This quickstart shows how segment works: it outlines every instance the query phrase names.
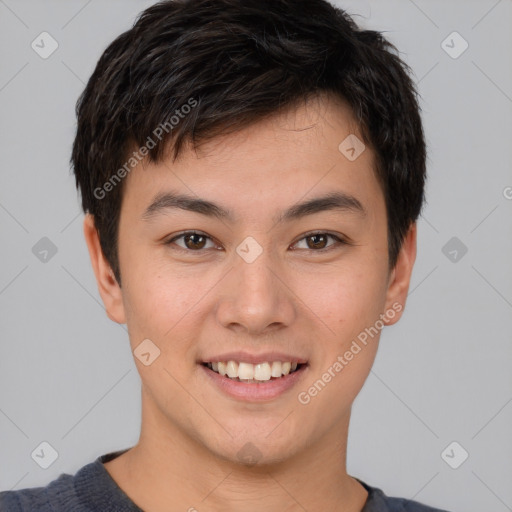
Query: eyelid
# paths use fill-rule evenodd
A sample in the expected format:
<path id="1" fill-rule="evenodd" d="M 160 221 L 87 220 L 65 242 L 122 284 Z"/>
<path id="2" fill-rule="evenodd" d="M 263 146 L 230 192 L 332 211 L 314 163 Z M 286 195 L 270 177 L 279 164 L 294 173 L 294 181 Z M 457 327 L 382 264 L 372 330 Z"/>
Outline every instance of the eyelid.
<path id="1" fill-rule="evenodd" d="M 344 236 L 324 230 L 316 230 L 304 234 L 289 246 L 291 247 L 303 240 L 309 237 L 317 235 L 325 235 L 336 240 L 337 244 L 333 244 L 325 248 L 316 250 L 312 249 L 304 249 L 310 252 L 315 252 L 320 253 L 328 251 L 334 247 L 342 245 L 350 245 L 350 243 Z M 199 235 L 204 237 L 216 244 L 215 239 L 203 232 L 196 230 L 187 230 L 175 235 L 164 243 L 165 245 L 169 245 L 181 238 L 187 235 Z M 177 250 L 189 253 L 200 253 L 205 251 L 205 249 L 194 250 L 184 249 L 183 247 L 177 246 Z"/>
<path id="2" fill-rule="evenodd" d="M 320 253 L 329 251 L 337 246 L 346 245 L 350 245 L 346 238 L 342 235 L 328 231 L 322 230 L 317 230 L 303 234 L 299 239 L 298 239 L 290 245 L 292 246 L 305 239 L 317 235 L 324 235 L 332 238 L 336 240 L 337 244 L 332 244 L 325 248 L 316 250 L 310 249 L 304 249 L 313 252 Z"/>
<path id="3" fill-rule="evenodd" d="M 216 241 L 209 235 L 203 232 L 196 230 L 186 230 L 173 236 L 168 240 L 164 242 L 164 245 L 170 245 L 177 240 L 182 238 L 188 235 L 199 235 L 209 240 L 214 244 L 218 245 Z M 177 250 L 179 250 L 190 253 L 197 253 L 204 252 L 204 249 L 200 250 L 196 250 L 196 251 L 188 249 L 184 249 L 183 247 L 177 246 Z"/>

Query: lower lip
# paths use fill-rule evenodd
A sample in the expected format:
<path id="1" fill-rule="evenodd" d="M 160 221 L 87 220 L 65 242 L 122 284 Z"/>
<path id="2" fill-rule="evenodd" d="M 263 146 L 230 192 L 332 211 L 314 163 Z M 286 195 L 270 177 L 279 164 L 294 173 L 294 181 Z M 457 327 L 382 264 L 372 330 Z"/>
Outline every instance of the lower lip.
<path id="1" fill-rule="evenodd" d="M 276 398 L 283 394 L 297 384 L 303 377 L 308 368 L 307 364 L 302 365 L 298 370 L 277 379 L 273 379 L 259 383 L 247 383 L 235 381 L 216 372 L 201 364 L 200 366 L 207 376 L 218 388 L 226 394 L 234 398 L 249 401 L 268 401 Z"/>

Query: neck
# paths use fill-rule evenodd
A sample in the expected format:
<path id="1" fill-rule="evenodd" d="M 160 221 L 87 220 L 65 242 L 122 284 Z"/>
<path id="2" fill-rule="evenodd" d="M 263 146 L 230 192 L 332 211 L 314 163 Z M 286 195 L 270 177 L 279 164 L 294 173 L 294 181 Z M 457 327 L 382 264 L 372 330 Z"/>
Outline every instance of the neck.
<path id="1" fill-rule="evenodd" d="M 166 422 L 153 408 L 145 407 L 143 399 L 142 427 L 139 442 L 134 447 L 112 461 L 105 464 L 107 471 L 129 497 L 142 509 L 153 512 L 173 510 L 194 511 L 237 511 L 254 512 L 264 510 L 281 510 L 285 512 L 312 510 L 360 512 L 367 498 L 367 491 L 354 479 L 346 473 L 346 450 L 350 412 L 338 428 L 322 438 L 321 442 L 309 446 L 286 459 L 263 464 L 243 465 L 236 461 L 220 458 L 209 450 L 205 446 L 172 423 Z"/>

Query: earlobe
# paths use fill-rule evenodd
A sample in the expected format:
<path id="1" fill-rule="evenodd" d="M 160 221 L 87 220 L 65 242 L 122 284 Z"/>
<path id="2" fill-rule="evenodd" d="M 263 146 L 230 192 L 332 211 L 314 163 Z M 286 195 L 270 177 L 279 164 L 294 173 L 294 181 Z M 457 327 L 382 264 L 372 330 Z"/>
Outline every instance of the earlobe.
<path id="1" fill-rule="evenodd" d="M 396 264 L 390 275 L 386 299 L 385 310 L 384 312 L 385 316 L 384 321 L 386 325 L 392 325 L 399 320 L 405 307 L 407 297 L 413 268 L 416 257 L 417 243 L 417 226 L 415 221 L 411 225 L 403 241 L 397 260 Z M 385 314 L 392 311 L 392 314 Z"/>
<path id="2" fill-rule="evenodd" d="M 98 233 L 94 224 L 94 216 L 88 213 L 85 217 L 83 226 L 84 236 L 88 249 L 99 292 L 105 307 L 107 315 L 113 321 L 121 324 L 126 323 L 126 321 L 121 289 L 116 280 L 112 270 L 102 251 Z"/>

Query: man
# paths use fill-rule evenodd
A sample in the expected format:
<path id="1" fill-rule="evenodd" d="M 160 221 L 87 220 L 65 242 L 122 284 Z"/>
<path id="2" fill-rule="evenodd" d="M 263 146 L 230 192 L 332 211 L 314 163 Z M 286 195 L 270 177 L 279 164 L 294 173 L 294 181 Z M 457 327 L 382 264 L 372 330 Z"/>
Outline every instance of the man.
<path id="1" fill-rule="evenodd" d="M 404 309 L 416 252 L 416 222 L 423 203 L 426 149 L 416 93 L 406 66 L 379 32 L 360 30 L 346 13 L 323 0 L 178 0 L 159 3 L 144 11 L 132 29 L 119 36 L 104 52 L 77 105 L 78 124 L 72 160 L 85 214 L 84 233 L 100 293 L 110 320 L 127 324 L 131 346 L 142 383 L 142 424 L 139 442 L 130 449 L 104 455 L 72 475 L 62 475 L 45 487 L 0 493 L 1 510 L 82 511 L 253 511 L 436 512 L 433 508 L 409 500 L 387 497 L 383 491 L 346 473 L 346 451 L 351 406 L 371 370 L 382 328 L 398 321 Z"/>

